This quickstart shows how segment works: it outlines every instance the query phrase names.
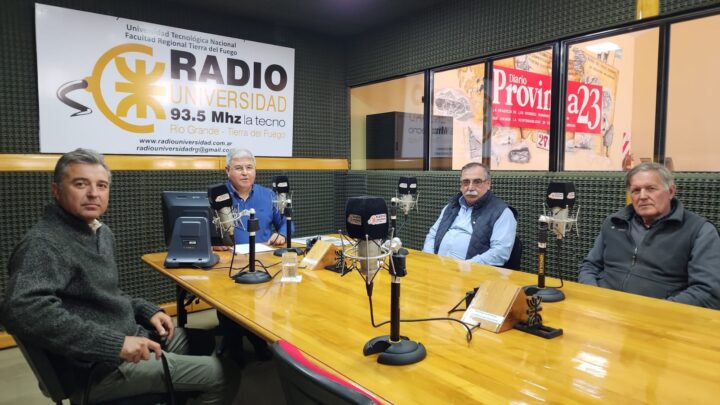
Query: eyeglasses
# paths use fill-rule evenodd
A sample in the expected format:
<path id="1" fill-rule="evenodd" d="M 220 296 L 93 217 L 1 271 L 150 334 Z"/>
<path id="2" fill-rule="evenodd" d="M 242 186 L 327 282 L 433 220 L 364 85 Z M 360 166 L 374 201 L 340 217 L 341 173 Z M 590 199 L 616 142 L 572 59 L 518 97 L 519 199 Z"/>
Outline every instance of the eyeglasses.
<path id="1" fill-rule="evenodd" d="M 236 166 L 232 166 L 232 168 L 234 171 L 243 172 L 251 172 L 255 170 L 255 167 L 252 165 L 241 166 L 243 165 L 238 165 Z"/>
<path id="2" fill-rule="evenodd" d="M 462 181 L 461 179 L 461 184 L 463 187 L 467 187 L 471 184 L 475 186 L 479 186 L 486 181 L 488 180 L 484 179 L 463 179 Z"/>

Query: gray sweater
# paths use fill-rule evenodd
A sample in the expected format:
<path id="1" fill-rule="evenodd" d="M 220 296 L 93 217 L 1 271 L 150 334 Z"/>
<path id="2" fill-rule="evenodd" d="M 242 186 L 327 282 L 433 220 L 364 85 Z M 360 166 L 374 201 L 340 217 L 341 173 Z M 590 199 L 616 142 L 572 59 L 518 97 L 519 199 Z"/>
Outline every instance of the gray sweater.
<path id="1" fill-rule="evenodd" d="M 119 289 L 117 267 L 114 256 L 115 240 L 110 228 L 102 224 L 94 233 L 87 224 L 66 212 L 55 204 L 49 204 L 41 220 L 29 231 L 15 248 L 8 265 L 10 276 L 5 300 L 0 311 L 0 320 L 10 333 L 58 354 L 63 354 L 77 362 L 107 362 L 117 365 L 123 361 L 119 356 L 125 336 L 147 336 L 148 332 L 143 326 L 150 328 L 148 321 L 160 309 L 144 300 L 131 298 Z"/>

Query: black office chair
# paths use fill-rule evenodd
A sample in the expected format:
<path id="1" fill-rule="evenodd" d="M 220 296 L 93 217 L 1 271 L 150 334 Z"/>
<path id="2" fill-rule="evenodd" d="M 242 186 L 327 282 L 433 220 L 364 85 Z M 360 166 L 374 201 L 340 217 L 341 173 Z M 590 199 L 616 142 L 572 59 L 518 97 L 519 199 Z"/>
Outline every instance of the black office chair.
<path id="1" fill-rule="evenodd" d="M 93 371 L 94 367 L 90 369 L 88 377 L 83 387 L 78 387 L 74 377 L 62 371 L 62 364 L 66 359 L 13 336 L 16 343 L 38 381 L 40 389 L 45 396 L 51 399 L 58 405 L 62 405 L 65 399 L 69 399 L 71 394 L 76 390 L 82 388 L 83 392 L 80 405 L 89 404 L 89 390 L 87 389 L 93 381 Z M 170 379 L 166 379 L 167 393 L 159 393 L 147 394 L 123 398 L 101 403 L 95 403 L 95 405 L 146 405 L 162 403 L 175 404 L 175 398 Z M 162 359 L 167 375 L 169 375 L 166 360 L 163 355 Z"/>
<path id="2" fill-rule="evenodd" d="M 295 405 L 316 404 L 374 404 L 379 402 L 373 395 L 341 378 L 322 369 L 307 359 L 295 346 L 284 340 L 280 340 L 271 346 L 277 361 L 281 382 L 287 403 Z"/>
<path id="3" fill-rule="evenodd" d="M 514 270 L 521 270 L 521 261 L 523 248 L 522 241 L 516 233 L 514 244 L 510 256 L 508 260 L 503 267 Z M 508 206 L 517 221 L 518 215 L 517 211 L 513 206 Z"/>

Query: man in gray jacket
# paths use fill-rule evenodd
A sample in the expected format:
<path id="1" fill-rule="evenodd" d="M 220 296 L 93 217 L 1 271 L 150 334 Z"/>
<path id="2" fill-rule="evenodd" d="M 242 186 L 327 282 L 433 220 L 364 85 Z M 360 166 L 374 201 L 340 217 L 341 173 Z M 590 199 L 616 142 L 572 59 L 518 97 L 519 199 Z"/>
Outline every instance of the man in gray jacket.
<path id="1" fill-rule="evenodd" d="M 643 163 L 630 170 L 626 177 L 626 184 L 633 203 L 606 218 L 593 247 L 581 265 L 578 282 L 692 305 L 720 309 L 720 237 L 715 226 L 706 219 L 685 209 L 675 197 L 676 188 L 672 174 L 665 166 L 655 163 Z"/>
<path id="2" fill-rule="evenodd" d="M 100 364 L 103 372 L 90 392 L 90 400 L 94 402 L 107 401 L 117 398 L 164 391 L 161 355 L 167 358 L 174 386 L 179 391 L 200 392 L 197 401 L 204 404 L 229 404 L 239 386 L 239 373 L 231 362 L 212 356 L 188 356 L 189 344 L 184 331 L 174 327 L 172 319 L 155 305 L 142 299 L 130 297 L 119 289 L 118 271 L 114 256 L 115 240 L 110 228 L 98 220 L 108 207 L 110 184 L 110 172 L 101 155 L 94 151 L 78 149 L 62 156 L 56 165 L 52 187 L 54 202 L 49 204 L 39 222 L 24 236 L 11 255 L 8 266 L 10 274 L 5 302 L 0 309 L 0 320 L 14 336 L 52 352 L 65 373 L 81 384 L 90 364 Z M 82 388 L 79 384 L 72 398 L 77 401 Z M 160 341 L 166 343 L 166 352 L 162 351 Z"/>

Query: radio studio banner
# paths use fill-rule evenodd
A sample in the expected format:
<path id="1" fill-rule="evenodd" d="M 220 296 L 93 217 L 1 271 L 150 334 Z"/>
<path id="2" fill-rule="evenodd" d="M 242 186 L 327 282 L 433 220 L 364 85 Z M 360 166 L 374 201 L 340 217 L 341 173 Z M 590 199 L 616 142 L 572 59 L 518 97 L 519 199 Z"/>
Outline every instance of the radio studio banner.
<path id="1" fill-rule="evenodd" d="M 223 155 L 231 147 L 246 146 L 259 156 L 291 156 L 293 131 L 294 49 L 120 18 L 36 4 L 36 25 L 41 153 L 62 153 L 81 146 L 112 154 L 193 155 Z"/>
<path id="2" fill-rule="evenodd" d="M 496 66 L 493 70 L 494 85 L 493 90 L 492 124 L 496 126 L 528 128 L 548 131 L 550 127 L 550 109 L 551 79 L 549 75 L 541 74 L 505 67 Z M 568 130 L 594 134 L 600 134 L 601 130 L 602 103 L 603 91 L 601 85 L 568 81 L 567 86 L 567 98 L 566 125 Z"/>

